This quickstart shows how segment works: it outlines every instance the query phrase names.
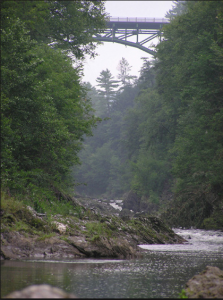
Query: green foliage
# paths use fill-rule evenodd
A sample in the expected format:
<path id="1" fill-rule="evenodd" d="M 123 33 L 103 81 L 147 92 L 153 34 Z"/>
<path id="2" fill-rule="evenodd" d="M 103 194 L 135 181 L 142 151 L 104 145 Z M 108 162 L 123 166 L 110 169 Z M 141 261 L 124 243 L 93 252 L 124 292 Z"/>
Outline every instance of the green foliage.
<path id="1" fill-rule="evenodd" d="M 100 240 L 100 236 L 101 237 L 105 235 L 107 237 L 111 237 L 112 235 L 112 230 L 108 228 L 107 224 L 98 222 L 88 222 L 87 224 L 86 222 L 87 233 L 90 237 L 93 236 L 92 239 L 92 241 Z"/>
<path id="2" fill-rule="evenodd" d="M 201 225 L 201 220 L 210 216 L 215 207 L 219 207 L 222 202 L 223 190 L 222 180 L 223 176 L 222 153 L 223 140 L 222 131 L 223 124 L 222 96 L 222 48 L 222 20 L 222 2 L 198 2 L 184 2 L 185 9 L 184 13 L 171 18 L 171 22 L 163 28 L 164 40 L 157 47 L 157 54 L 158 62 L 156 66 L 158 71 L 157 81 L 158 89 L 175 121 L 175 139 L 174 146 L 171 151 L 173 162 L 173 176 L 177 179 L 175 186 L 176 197 L 180 200 L 181 212 L 190 215 L 191 205 L 198 207 L 192 211 L 196 212 L 193 222 Z M 209 213 L 207 213 L 206 207 L 209 207 Z"/>
<path id="3" fill-rule="evenodd" d="M 178 2 L 179 1 L 173 1 L 174 6 L 172 6 L 172 10 L 171 8 L 166 14 L 165 17 L 170 19 L 170 20 L 175 18 L 176 16 L 181 15 L 187 11 L 186 1 L 182 1 Z"/>
<path id="4" fill-rule="evenodd" d="M 79 205 L 75 206 L 74 211 L 73 208 L 71 209 L 69 209 L 69 214 L 71 210 L 72 213 L 72 209 L 73 210 L 73 214 L 77 216 L 77 218 L 82 219 L 83 215 L 84 217 L 84 212 L 82 208 L 80 207 L 82 206 L 77 206 Z"/>
<path id="5" fill-rule="evenodd" d="M 91 239 L 89 240 L 94 243 L 100 241 L 100 236 L 98 235 L 93 235 Z"/>
<path id="6" fill-rule="evenodd" d="M 91 37 L 100 30 L 105 28 L 105 13 L 104 2 L 100 1 L 2 1 L 1 6 L 2 20 L 3 24 L 7 20 L 8 16 L 12 16 L 18 18 L 24 22 L 27 29 L 29 30 L 31 39 L 35 39 L 39 43 L 51 44 L 54 48 L 58 48 L 72 54 L 77 58 L 83 58 L 85 54 L 95 55 L 94 51 L 96 46 L 95 40 Z"/>
<path id="7" fill-rule="evenodd" d="M 132 165 L 134 176 L 132 183 L 132 189 L 136 191 L 138 194 L 148 196 L 151 194 L 153 199 L 154 199 L 156 193 L 161 193 L 164 182 L 168 178 L 169 174 L 168 165 L 166 161 L 159 160 L 153 159 L 151 155 L 150 157 L 147 151 L 144 155 L 140 154 L 138 159 L 136 163 L 132 163 Z"/>
<path id="8" fill-rule="evenodd" d="M 51 215 L 55 215 L 59 214 L 63 216 L 69 215 L 71 214 L 75 214 L 79 217 L 81 216 L 82 212 L 80 208 L 75 206 L 74 205 L 71 201 L 67 201 L 64 199 L 61 200 L 56 198 L 54 193 L 53 191 L 48 189 L 49 188 L 43 189 L 38 188 L 40 187 L 32 186 L 28 186 L 27 189 L 25 196 L 25 197 L 21 195 L 16 196 L 27 205 L 31 206 L 32 207 L 39 213 L 46 213 L 47 217 L 51 218 L 50 217 Z"/>
<path id="9" fill-rule="evenodd" d="M 142 57 L 143 62 L 142 66 L 140 70 L 140 76 L 138 80 L 138 82 L 140 89 L 141 90 L 143 91 L 144 89 L 153 88 L 155 85 L 155 81 L 156 73 L 154 69 L 154 61 L 149 61 L 148 58 L 144 57 Z"/>
<path id="10" fill-rule="evenodd" d="M 179 298 L 182 298 L 180 299 L 184 298 L 188 298 L 186 294 L 186 292 L 183 288 L 182 290 L 179 294 Z"/>
<path id="11" fill-rule="evenodd" d="M 126 146 L 131 164 L 131 172 L 133 175 L 131 181 L 131 189 L 135 191 L 139 196 L 144 196 L 148 199 L 147 203 L 154 203 L 159 205 L 159 199 L 163 191 L 165 183 L 171 183 L 171 163 L 168 151 L 171 147 L 173 142 L 173 131 L 171 127 L 171 124 L 166 106 L 163 100 L 154 88 L 141 89 L 139 94 L 135 100 L 135 106 L 129 112 L 126 119 L 127 124 L 125 132 L 125 137 Z M 139 83 L 141 87 L 150 82 L 154 74 L 154 71 L 149 64 L 143 66 L 142 75 L 147 74 L 144 82 L 140 79 Z"/>
<path id="12" fill-rule="evenodd" d="M 56 216 L 56 220 L 63 223 L 69 225 L 69 233 L 74 233 L 80 228 L 77 224 L 82 217 L 86 215 L 83 208 L 70 202 L 66 202 L 59 200 L 55 198 L 47 199 L 41 198 L 40 195 L 35 194 L 35 199 L 28 198 L 27 192 L 25 196 L 27 198 L 22 198 L 21 195 L 17 194 L 13 197 L 3 191 L 1 193 L 1 208 L 3 212 L 2 220 L 1 225 L 2 225 L 1 229 L 4 231 L 8 230 L 21 232 L 25 234 L 32 234 L 39 235 L 39 240 L 44 240 L 53 236 L 57 230 L 56 226 L 54 222 Z M 27 206 L 28 206 L 34 209 L 39 213 L 45 213 L 46 215 L 41 219 L 33 215 L 33 214 Z M 39 189 L 36 190 L 39 192 Z"/>
<path id="13" fill-rule="evenodd" d="M 70 167 L 79 163 L 78 153 L 80 149 L 84 134 L 91 135 L 91 127 L 95 125 L 98 119 L 93 116 L 90 102 L 86 98 L 85 88 L 81 88 L 79 70 L 73 68 L 71 59 L 60 51 L 43 44 L 38 45 L 35 41 L 31 39 L 25 27 L 25 23 L 9 14 L 10 10 L 4 9 L 3 17 L 6 21 L 2 27 L 1 59 L 2 91 L 2 115 L 1 120 L 3 129 L 1 137 L 2 155 L 2 184 L 10 189 L 22 193 L 28 190 L 39 187 L 47 189 L 53 186 L 62 188 L 71 184 Z"/>
<path id="14" fill-rule="evenodd" d="M 4 211 L 9 212 L 9 211 L 14 214 L 15 213 L 20 210 L 24 209 L 24 204 L 20 201 L 16 199 L 15 198 L 10 196 L 6 191 L 1 190 L 1 209 Z"/>
<path id="15" fill-rule="evenodd" d="M 223 229 L 223 218 L 222 209 L 216 209 L 211 216 L 211 217 L 204 219 L 202 224 L 201 227 L 207 230 L 214 230 Z"/>
<path id="16" fill-rule="evenodd" d="M 111 107 L 113 104 L 113 103 L 115 100 L 116 91 L 115 90 L 118 86 L 118 81 L 113 79 L 114 78 L 111 73 L 108 69 L 105 70 L 101 71 L 100 76 L 95 80 L 99 83 L 97 85 L 101 88 L 97 91 L 99 91 L 99 95 L 101 96 L 101 102 L 102 102 L 106 103 L 106 107 L 107 107 L 106 111 L 106 115 L 110 115 L 111 111 Z"/>
<path id="17" fill-rule="evenodd" d="M 55 236 L 56 234 L 53 232 L 54 233 L 44 234 L 37 238 L 37 241 L 43 241 L 50 238 Z"/>
<path id="18" fill-rule="evenodd" d="M 26 207 L 22 201 L 17 197 L 13 197 L 4 191 L 1 191 L 1 209 L 3 210 L 2 223 L 3 227 L 1 228 L 4 230 L 20 231 L 28 233 L 39 234 L 46 231 L 45 224 L 43 221 L 33 217 L 31 213 Z"/>

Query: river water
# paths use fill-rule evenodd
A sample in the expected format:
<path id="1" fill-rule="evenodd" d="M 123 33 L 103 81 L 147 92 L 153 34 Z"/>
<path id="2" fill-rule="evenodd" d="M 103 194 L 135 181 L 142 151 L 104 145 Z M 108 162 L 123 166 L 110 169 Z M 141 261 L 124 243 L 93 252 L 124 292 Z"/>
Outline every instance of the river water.
<path id="1" fill-rule="evenodd" d="M 138 245 L 144 249 L 144 258 L 129 260 L 89 259 L 67 260 L 35 260 L 13 261 L 5 261 L 1 262 L 1 295 L 2 297 L 15 290 L 21 289 L 32 284 L 41 284 L 45 283 L 61 288 L 67 292 L 71 292 L 80 298 L 178 298 L 181 290 L 185 287 L 185 283 L 192 277 L 200 272 L 208 265 L 218 267 L 223 270 L 223 231 L 208 231 L 193 229 L 188 230 L 180 229 L 174 229 L 175 232 L 188 240 L 188 244 L 178 245 Z"/>

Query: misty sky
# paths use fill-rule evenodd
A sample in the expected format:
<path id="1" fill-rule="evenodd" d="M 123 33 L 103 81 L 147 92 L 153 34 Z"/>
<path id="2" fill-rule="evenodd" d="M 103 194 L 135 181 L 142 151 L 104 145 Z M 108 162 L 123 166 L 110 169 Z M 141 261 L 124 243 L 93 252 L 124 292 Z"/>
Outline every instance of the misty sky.
<path id="1" fill-rule="evenodd" d="M 129 63 L 131 67 L 132 65 L 131 74 L 134 75 L 139 76 L 139 71 L 142 65 L 141 57 L 149 57 L 150 59 L 154 58 L 151 55 L 139 49 L 133 47 L 127 46 L 120 44 L 108 42 L 104 42 L 103 45 L 99 45 L 95 51 L 99 54 L 95 59 L 91 59 L 87 58 L 85 63 L 84 70 L 84 74 L 83 81 L 89 81 L 92 85 L 96 86 L 96 79 L 99 75 L 102 70 L 109 69 L 116 80 L 118 72 L 117 68 L 118 64 L 123 56 Z M 105 8 L 106 6 L 106 12 L 112 17 L 136 17 L 159 18 L 164 18 L 166 13 L 171 9 L 173 5 L 173 1 L 106 1 Z M 151 44 L 157 43 L 156 41 L 152 39 Z"/>

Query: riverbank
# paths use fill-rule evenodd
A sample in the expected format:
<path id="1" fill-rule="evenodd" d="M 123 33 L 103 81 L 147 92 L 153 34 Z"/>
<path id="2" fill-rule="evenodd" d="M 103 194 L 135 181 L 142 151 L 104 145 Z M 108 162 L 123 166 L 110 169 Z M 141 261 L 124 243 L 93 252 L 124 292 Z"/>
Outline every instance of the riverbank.
<path id="1" fill-rule="evenodd" d="M 147 215 L 139 217 L 125 217 L 121 218 L 115 215 L 104 214 L 102 215 L 79 204 L 73 197 L 72 201 L 73 205 L 76 209 L 76 213 L 72 212 L 66 215 L 59 214 L 47 216 L 43 213 L 38 213 L 31 207 L 21 203 L 5 205 L 1 213 L 1 259 L 48 258 L 73 258 L 73 259 L 94 257 L 95 258 L 132 258 L 140 256 L 143 251 L 136 245 L 143 244 L 177 244 L 184 243 L 186 240 L 176 234 L 159 219 L 155 217 Z"/>

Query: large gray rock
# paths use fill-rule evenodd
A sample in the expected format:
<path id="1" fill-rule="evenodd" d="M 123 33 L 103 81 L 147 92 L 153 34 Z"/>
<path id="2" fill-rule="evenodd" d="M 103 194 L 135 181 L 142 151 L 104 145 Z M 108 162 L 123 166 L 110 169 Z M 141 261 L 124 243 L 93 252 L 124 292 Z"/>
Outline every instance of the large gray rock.
<path id="1" fill-rule="evenodd" d="M 129 192 L 128 193 L 124 195 L 123 208 L 124 209 L 132 210 L 132 211 L 136 212 L 140 211 L 140 198 L 135 192 L 131 191 Z"/>
<path id="2" fill-rule="evenodd" d="M 218 268 L 217 267 L 207 266 L 205 270 L 203 271 L 198 275 L 196 275 L 191 279 L 187 282 L 185 291 L 188 298 L 223 298 L 223 271 L 222 271 Z"/>
<path id="3" fill-rule="evenodd" d="M 5 298 L 75 298 L 77 297 L 73 294 L 69 294 L 60 289 L 46 284 L 41 284 L 43 285 L 32 285 L 23 289 L 20 291 L 15 291 L 6 296 Z"/>

